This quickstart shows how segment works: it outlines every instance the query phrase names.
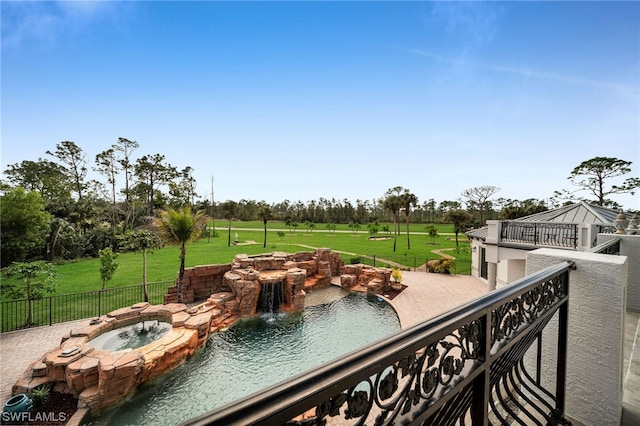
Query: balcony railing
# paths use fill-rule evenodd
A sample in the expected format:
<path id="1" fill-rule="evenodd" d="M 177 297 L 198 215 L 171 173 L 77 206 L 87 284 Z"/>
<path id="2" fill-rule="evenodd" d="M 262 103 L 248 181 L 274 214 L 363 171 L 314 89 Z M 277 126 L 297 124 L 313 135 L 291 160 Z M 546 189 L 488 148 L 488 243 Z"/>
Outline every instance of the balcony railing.
<path id="1" fill-rule="evenodd" d="M 615 255 L 620 255 L 620 244 L 621 238 L 615 238 L 601 244 L 591 248 L 589 252 L 604 254 Z"/>
<path id="2" fill-rule="evenodd" d="M 593 240 L 591 245 L 593 249 L 597 244 L 597 238 L 598 234 L 604 233 L 609 234 L 615 234 L 617 230 L 615 226 L 612 224 L 600 224 L 596 225 L 596 232 L 594 232 L 593 236 Z"/>
<path id="3" fill-rule="evenodd" d="M 507 424 L 514 420 L 521 424 L 564 424 L 564 411 L 569 281 L 569 270 L 574 267 L 572 262 L 562 262 L 484 296 L 449 312 L 404 330 L 393 336 L 267 389 L 186 422 L 190 425 L 284 425 L 339 424 L 377 425 L 396 424 Z M 558 342 L 554 361 L 541 359 L 542 350 L 541 333 L 545 327 L 558 329 Z M 553 392 L 542 386 L 540 376 L 542 365 L 551 361 L 556 380 Z M 525 353 L 535 344 L 533 362 L 525 361 Z M 549 322 L 557 312 L 559 321 Z"/>
<path id="4" fill-rule="evenodd" d="M 500 244 L 508 243 L 517 244 L 528 244 L 538 246 L 560 247 L 576 249 L 578 241 L 578 225 L 576 224 L 545 222 L 538 223 L 534 222 L 510 221 L 501 222 Z"/>

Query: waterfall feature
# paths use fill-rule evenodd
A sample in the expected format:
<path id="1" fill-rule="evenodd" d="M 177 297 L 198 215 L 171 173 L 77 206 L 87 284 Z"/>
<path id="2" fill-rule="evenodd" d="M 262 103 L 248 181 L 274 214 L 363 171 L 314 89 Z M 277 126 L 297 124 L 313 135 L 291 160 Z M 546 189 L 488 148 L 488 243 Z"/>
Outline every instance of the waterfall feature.
<path id="1" fill-rule="evenodd" d="M 282 281 L 275 281 L 271 282 L 263 282 L 261 285 L 261 290 L 258 302 L 258 308 L 262 310 L 263 313 L 273 313 L 278 311 L 280 306 L 284 303 L 284 286 Z"/>

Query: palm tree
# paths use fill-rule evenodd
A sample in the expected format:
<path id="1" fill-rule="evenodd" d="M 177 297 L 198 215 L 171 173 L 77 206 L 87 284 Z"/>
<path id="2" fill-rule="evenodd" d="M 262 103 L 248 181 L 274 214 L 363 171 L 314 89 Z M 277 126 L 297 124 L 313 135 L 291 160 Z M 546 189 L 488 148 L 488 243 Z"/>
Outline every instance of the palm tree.
<path id="1" fill-rule="evenodd" d="M 272 216 L 272 212 L 270 206 L 265 203 L 260 203 L 259 206 L 258 214 L 261 219 L 262 219 L 264 226 L 264 238 L 263 247 L 267 248 L 266 247 L 267 235 L 267 224 L 269 220 L 270 220 Z"/>
<path id="2" fill-rule="evenodd" d="M 416 195 L 412 193 L 406 188 L 404 192 L 400 197 L 401 203 L 404 210 L 406 221 L 407 243 L 407 248 L 410 249 L 410 243 L 409 222 L 409 216 L 411 212 L 412 207 L 415 207 L 418 203 L 418 199 Z"/>
<path id="3" fill-rule="evenodd" d="M 231 221 L 236 214 L 238 208 L 238 204 L 234 201 L 228 200 L 221 205 L 221 207 L 224 218 L 228 220 L 228 246 L 232 245 L 231 244 Z"/>
<path id="4" fill-rule="evenodd" d="M 178 303 L 183 303 L 183 284 L 186 253 L 186 243 L 197 240 L 202 233 L 206 225 L 208 219 L 203 209 L 193 213 L 190 207 L 184 207 L 178 210 L 172 209 L 160 211 L 160 217 L 154 219 L 154 224 L 156 228 L 156 232 L 165 243 L 170 244 L 180 245 L 181 249 L 180 256 L 180 266 L 178 280 Z"/>
<path id="5" fill-rule="evenodd" d="M 402 187 L 395 187 L 388 190 L 385 197 L 382 201 L 383 208 L 388 211 L 392 213 L 394 221 L 394 242 L 393 251 L 396 252 L 396 246 L 398 231 L 398 221 L 400 208 L 402 207 L 402 202 L 400 196 L 400 192 L 402 189 Z"/>
<path id="6" fill-rule="evenodd" d="M 453 223 L 456 241 L 456 248 L 458 248 L 458 234 L 464 227 L 467 224 L 472 220 L 472 216 L 467 212 L 463 210 L 450 210 L 444 215 L 444 219 L 446 222 Z"/>

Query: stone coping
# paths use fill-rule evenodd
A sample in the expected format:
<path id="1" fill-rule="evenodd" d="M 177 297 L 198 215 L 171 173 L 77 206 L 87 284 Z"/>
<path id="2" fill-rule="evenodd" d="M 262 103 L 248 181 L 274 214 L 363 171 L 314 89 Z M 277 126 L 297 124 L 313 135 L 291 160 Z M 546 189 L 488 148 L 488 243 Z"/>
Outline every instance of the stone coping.
<path id="1" fill-rule="evenodd" d="M 89 324 L 75 328 L 62 338 L 60 345 L 48 351 L 39 359 L 33 362 L 13 386 L 12 394 L 27 393 L 40 386 L 50 384 L 56 392 L 72 394 L 78 398 L 78 414 L 104 410 L 117 405 L 136 389 L 138 385 L 155 378 L 177 367 L 204 345 L 209 335 L 235 322 L 236 317 L 219 305 L 224 306 L 224 301 L 234 299 L 226 293 L 191 308 L 183 304 L 151 305 L 147 303 L 140 303 L 110 312 L 104 317 L 91 320 Z M 160 338 L 141 347 L 116 351 L 94 348 L 89 341 L 104 333 L 151 319 L 172 323 L 172 329 Z M 82 420 L 74 417 L 75 425 Z M 221 305 L 213 302 L 222 300 Z"/>
<path id="2" fill-rule="evenodd" d="M 141 384 L 157 377 L 175 368 L 186 361 L 195 351 L 204 346 L 210 334 L 227 327 L 236 321 L 243 311 L 237 296 L 238 291 L 231 286 L 232 292 L 224 291 L 212 294 L 201 304 L 191 307 L 181 303 L 169 303 L 162 305 L 151 305 L 145 302 L 112 311 L 103 317 L 91 320 L 89 324 L 72 329 L 67 335 L 63 336 L 60 344 L 32 363 L 13 386 L 12 393 L 28 393 L 39 386 L 50 384 L 55 392 L 71 394 L 78 398 L 78 413 L 98 412 L 117 405 L 133 392 Z M 89 342 L 103 333 L 151 319 L 171 323 L 173 328 L 159 339 L 138 348 L 115 351 L 94 348 Z M 295 266 L 285 270 L 273 270 L 259 271 L 250 266 L 226 272 L 225 279 L 232 277 L 271 280 L 285 278 L 294 290 L 292 308 L 303 309 L 305 289 L 318 285 L 330 285 L 330 271 L 323 271 L 321 275 L 308 278 L 304 260 L 299 260 Z M 374 282 L 386 281 L 387 271 L 376 268 L 362 268 L 354 271 L 360 278 Z M 244 281 L 242 287 L 249 287 Z"/>

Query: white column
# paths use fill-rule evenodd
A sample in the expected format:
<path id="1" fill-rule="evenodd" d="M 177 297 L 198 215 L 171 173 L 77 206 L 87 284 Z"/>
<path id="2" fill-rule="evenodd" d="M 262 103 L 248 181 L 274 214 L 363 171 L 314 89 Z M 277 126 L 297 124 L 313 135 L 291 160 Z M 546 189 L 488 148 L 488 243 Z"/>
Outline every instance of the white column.
<path id="1" fill-rule="evenodd" d="M 488 262 L 487 267 L 488 267 L 487 272 L 488 290 L 491 291 L 496 289 L 497 279 L 497 263 L 493 262 Z"/>
<path id="2" fill-rule="evenodd" d="M 577 269 L 570 272 L 566 393 L 566 415 L 576 421 L 589 426 L 619 425 L 622 413 L 624 320 L 626 305 L 626 286 L 628 278 L 628 262 L 626 256 L 620 256 L 552 249 L 538 249 L 527 254 L 526 269 L 527 275 L 564 260 L 573 260 Z M 557 334 L 557 315 L 543 331 L 542 354 L 542 382 L 545 387 L 555 390 Z M 528 354 L 527 367 L 530 372 L 535 372 L 535 344 Z"/>
<path id="3" fill-rule="evenodd" d="M 635 235 L 599 234 L 597 238 L 598 245 L 613 239 L 621 238 L 620 245 L 620 254 L 629 258 L 629 262 L 627 296 L 627 309 L 636 311 L 640 311 L 640 234 Z"/>

